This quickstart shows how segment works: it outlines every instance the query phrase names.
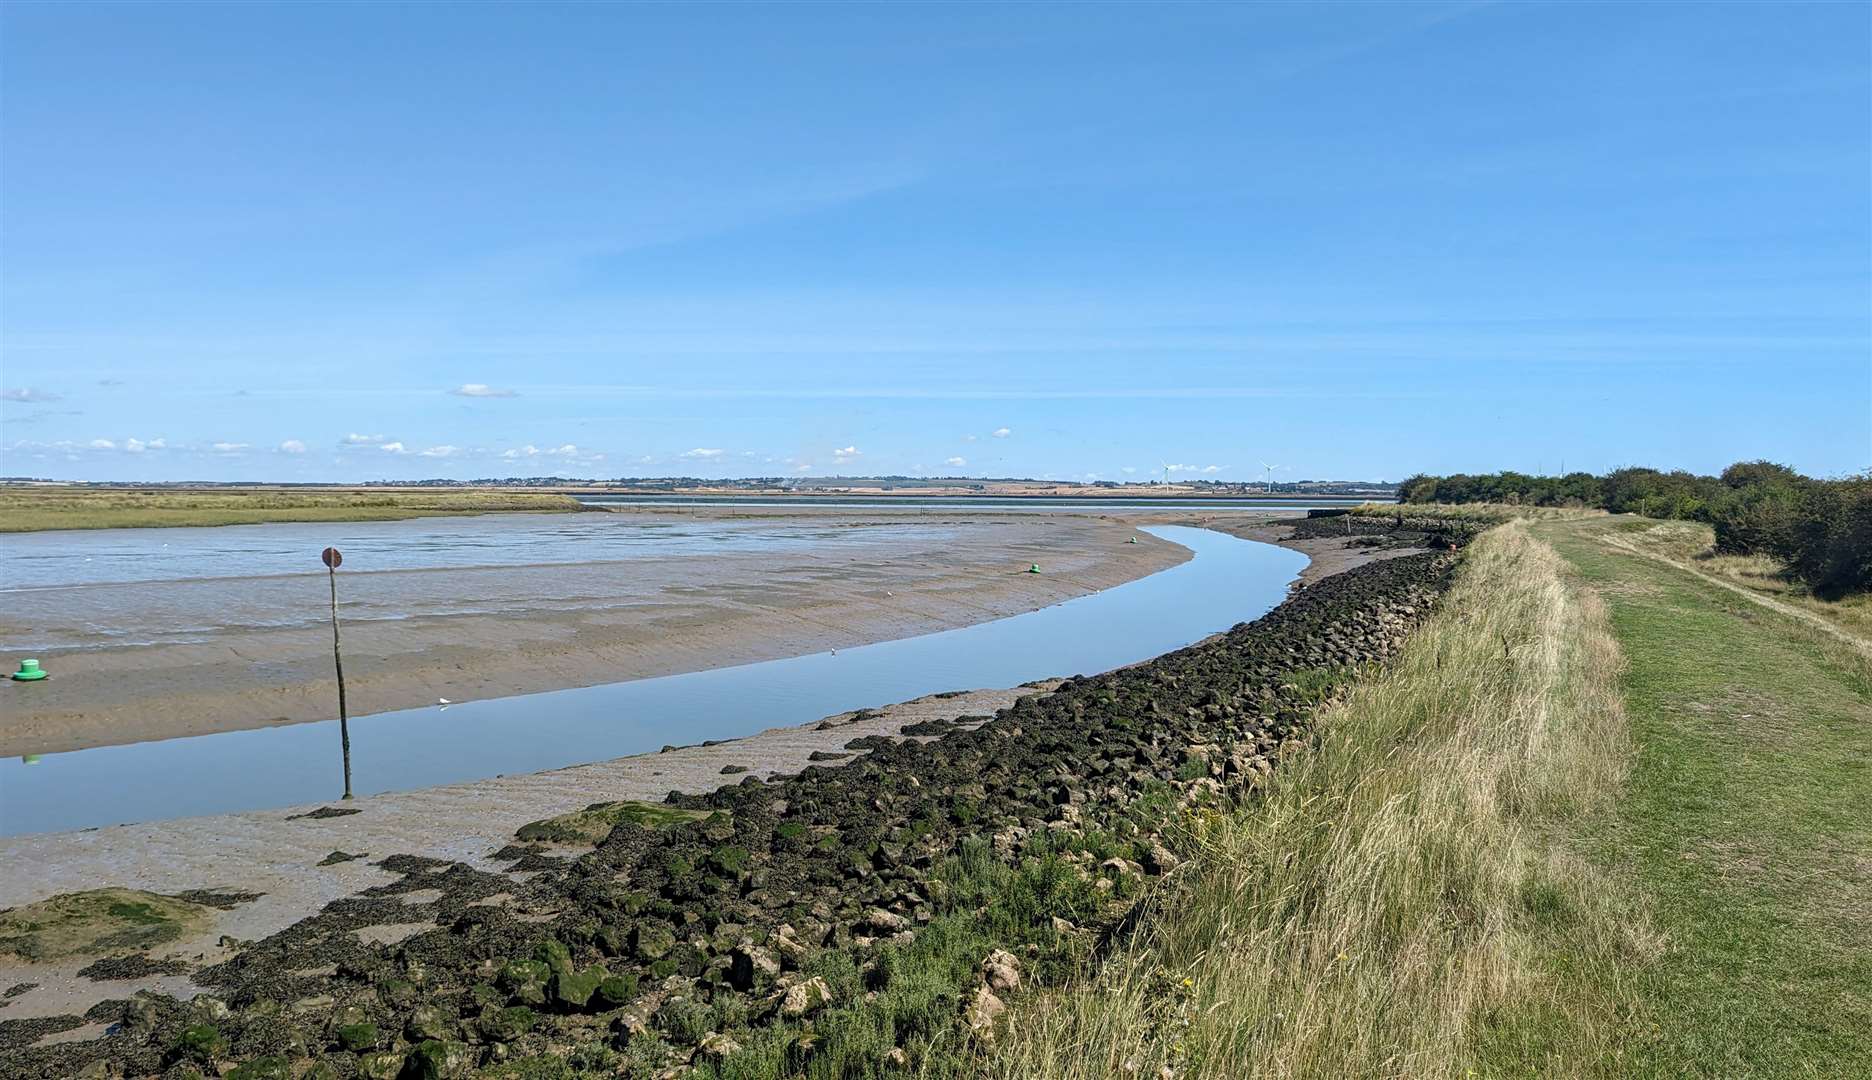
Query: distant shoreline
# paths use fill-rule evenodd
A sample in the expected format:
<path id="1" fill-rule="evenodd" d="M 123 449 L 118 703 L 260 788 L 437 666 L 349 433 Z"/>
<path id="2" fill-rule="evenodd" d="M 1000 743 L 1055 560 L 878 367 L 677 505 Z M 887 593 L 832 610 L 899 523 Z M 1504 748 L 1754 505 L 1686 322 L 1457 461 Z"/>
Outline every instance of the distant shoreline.
<path id="1" fill-rule="evenodd" d="M 401 520 L 422 517 L 514 512 L 567 513 L 603 509 L 584 500 L 633 500 L 666 505 L 783 500 L 801 505 L 928 500 L 961 506 L 1018 503 L 1040 506 L 1077 502 L 1130 503 L 1173 509 L 1195 505 L 1278 508 L 1295 502 L 1350 505 L 1391 497 L 1381 493 L 1254 492 L 1239 487 L 1135 485 L 1104 486 L 987 480 L 977 487 L 830 485 L 808 487 L 708 485 L 669 487 L 643 484 L 438 486 L 316 485 L 70 484 L 10 481 L 0 484 L 0 533 L 129 528 L 212 527 L 227 525 Z"/>

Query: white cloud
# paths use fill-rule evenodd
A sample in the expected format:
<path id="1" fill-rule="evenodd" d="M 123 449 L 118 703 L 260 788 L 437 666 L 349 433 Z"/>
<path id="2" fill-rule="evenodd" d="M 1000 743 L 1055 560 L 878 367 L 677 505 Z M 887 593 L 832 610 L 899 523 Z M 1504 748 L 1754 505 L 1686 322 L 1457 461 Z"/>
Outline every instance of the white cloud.
<path id="1" fill-rule="evenodd" d="M 455 456 L 461 452 L 460 448 L 452 445 L 437 445 L 420 451 L 420 456 L 435 458 L 443 458 Z"/>
<path id="2" fill-rule="evenodd" d="M 399 441 L 395 441 L 382 444 L 379 448 L 383 451 L 396 454 L 403 454 L 408 452 L 403 443 Z"/>
<path id="3" fill-rule="evenodd" d="M 250 447 L 248 443 L 221 441 L 211 444 L 211 449 L 217 453 L 232 454 L 242 453 Z"/>
<path id="4" fill-rule="evenodd" d="M 529 444 L 522 447 L 505 451 L 500 455 L 504 459 L 512 460 L 537 456 L 541 451 L 535 446 Z"/>
<path id="5" fill-rule="evenodd" d="M 837 448 L 833 452 L 835 459 L 842 462 L 861 455 L 861 452 L 854 445 L 841 448 Z"/>
<path id="6" fill-rule="evenodd" d="M 947 466 L 960 468 L 966 466 L 967 462 L 965 458 L 958 456 L 947 458 L 945 462 Z"/>
<path id="7" fill-rule="evenodd" d="M 58 401 L 62 398 L 57 394 L 28 387 L 0 390 L 0 400 L 5 400 L 26 403 L 41 403 Z"/>
<path id="8" fill-rule="evenodd" d="M 1011 429 L 1007 427 L 1000 427 L 991 432 L 991 435 L 996 438 L 1007 438 L 1012 434 Z"/>
<path id="9" fill-rule="evenodd" d="M 344 438 L 341 444 L 351 446 L 380 445 L 386 441 L 386 436 L 381 434 L 369 434 L 349 433 Z"/>
<path id="10" fill-rule="evenodd" d="M 720 448 L 695 448 L 678 455 L 685 459 L 711 459 L 719 457 L 724 454 L 724 450 Z"/>
<path id="11" fill-rule="evenodd" d="M 151 449 L 162 449 L 166 448 L 166 440 L 163 438 L 157 438 L 148 441 L 146 445 Z"/>
<path id="12" fill-rule="evenodd" d="M 1170 464 L 1165 467 L 1170 472 L 1196 473 L 1213 474 L 1221 471 L 1226 467 L 1214 464 L 1203 466 L 1192 464 Z"/>
<path id="13" fill-rule="evenodd" d="M 281 442 L 278 447 L 279 452 L 290 454 L 304 454 L 307 450 L 307 446 L 303 441 L 295 439 L 289 439 Z"/>
<path id="14" fill-rule="evenodd" d="M 972 443 L 978 441 L 979 437 L 974 434 L 968 434 L 963 437 L 963 441 Z"/>
<path id="15" fill-rule="evenodd" d="M 108 439 L 99 438 L 92 440 L 89 444 L 90 448 L 94 449 L 107 450 L 115 449 L 116 445 L 113 441 Z"/>
<path id="16" fill-rule="evenodd" d="M 141 440 L 134 438 L 127 438 L 124 443 L 123 449 L 127 452 L 134 453 L 141 453 L 145 451 L 147 444 Z"/>
<path id="17" fill-rule="evenodd" d="M 579 450 L 577 446 L 573 444 L 564 444 L 560 446 L 544 452 L 552 456 L 573 457 L 579 455 Z"/>
<path id="18" fill-rule="evenodd" d="M 450 392 L 457 396 L 487 398 L 508 398 L 517 396 L 516 392 L 510 389 L 496 389 L 486 384 L 474 383 L 467 383 Z"/>
<path id="19" fill-rule="evenodd" d="M 1128 475 L 1131 474 L 1135 474 L 1137 471 L 1136 467 L 1126 466 L 1121 468 L 1121 472 Z"/>

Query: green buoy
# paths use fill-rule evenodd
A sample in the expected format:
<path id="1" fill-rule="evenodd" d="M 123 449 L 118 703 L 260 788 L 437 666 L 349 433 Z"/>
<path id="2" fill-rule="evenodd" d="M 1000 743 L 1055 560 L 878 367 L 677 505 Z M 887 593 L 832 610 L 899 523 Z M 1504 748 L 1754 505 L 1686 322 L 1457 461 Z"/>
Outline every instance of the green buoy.
<path id="1" fill-rule="evenodd" d="M 41 680 L 47 677 L 47 673 L 41 670 L 38 659 L 25 659 L 21 661 L 19 670 L 12 674 L 11 678 L 18 681 L 32 681 Z"/>
<path id="2" fill-rule="evenodd" d="M 21 756 L 22 765 L 31 766 L 39 764 L 42 756 L 35 753 Z"/>
<path id="3" fill-rule="evenodd" d="M 1134 544 L 1138 543 L 1138 538 L 1134 536 L 1127 539 L 1126 543 L 1130 544 Z"/>
<path id="4" fill-rule="evenodd" d="M 1036 563 L 1031 565 L 1029 570 L 1027 572 L 1035 574 L 1041 573 L 1040 566 Z"/>

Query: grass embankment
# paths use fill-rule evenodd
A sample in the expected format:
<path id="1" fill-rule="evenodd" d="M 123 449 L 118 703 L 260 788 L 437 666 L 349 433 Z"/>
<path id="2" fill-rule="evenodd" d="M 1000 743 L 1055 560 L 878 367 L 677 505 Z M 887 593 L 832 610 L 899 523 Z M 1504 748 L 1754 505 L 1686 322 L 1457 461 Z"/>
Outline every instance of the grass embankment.
<path id="1" fill-rule="evenodd" d="M 265 491 L 159 492 L 31 489 L 0 491 L 0 532 L 147 527 L 213 526 L 281 522 L 325 522 L 391 520 L 420 517 L 501 512 L 572 512 L 582 508 L 574 497 L 560 495 L 509 492 L 293 492 Z"/>
<path id="2" fill-rule="evenodd" d="M 1630 754 L 1618 694 L 1619 662 L 1600 604 L 1565 584 L 1559 557 L 1513 524 L 1478 539 L 1449 598 L 1387 673 L 1359 685 L 1320 718 L 1318 745 L 1282 763 L 1264 797 L 1229 812 L 1190 820 L 1191 862 L 1142 919 L 1137 933 L 1077 988 L 1037 999 L 1012 1023 L 993 1070 L 1004 1077 L 1190 1076 L 1201 1077 L 1555 1075 L 1600 1073 L 1615 1062 L 1622 971 L 1654 945 L 1627 907 L 1566 836 L 1617 798 Z"/>
<path id="3" fill-rule="evenodd" d="M 1589 834 L 1598 861 L 1646 901 L 1652 922 L 1670 946 L 1656 962 L 1635 973 L 1644 1024 L 1632 1044 L 1632 1075 L 1720 1077 L 1872 1075 L 1872 671 L 1863 650 L 1813 622 L 1780 612 L 1720 583 L 1757 576 L 1747 565 L 1675 565 L 1651 556 L 1685 526 L 1609 518 L 1595 523 L 1536 526 L 1605 598 L 1629 668 L 1623 687 L 1638 754 L 1616 813 Z M 1864 607 L 1795 597 L 1803 610 L 1848 628 Z M 1673 550 L 1694 560 L 1701 548 L 1692 537 Z M 1777 590 L 1772 572 L 1755 587 L 1772 596 Z"/>
<path id="4" fill-rule="evenodd" d="M 1025 1002 L 992 1064 L 1003 1077 L 1505 1076 L 1818 1077 L 1872 1075 L 1872 667 L 1856 631 L 1865 607 L 1809 598 L 1768 565 L 1710 558 L 1701 527 L 1564 513 L 1492 531 L 1475 543 L 1456 589 L 1395 665 L 1322 716 L 1320 744 L 1281 765 L 1264 799 L 1191 822 L 1191 857 L 1113 954 L 1068 989 Z"/>

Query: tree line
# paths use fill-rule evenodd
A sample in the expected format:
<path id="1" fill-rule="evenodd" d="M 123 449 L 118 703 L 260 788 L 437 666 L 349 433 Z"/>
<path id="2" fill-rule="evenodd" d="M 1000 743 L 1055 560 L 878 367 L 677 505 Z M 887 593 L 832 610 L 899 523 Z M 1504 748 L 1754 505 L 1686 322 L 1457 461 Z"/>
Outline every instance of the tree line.
<path id="1" fill-rule="evenodd" d="M 1579 471 L 1562 476 L 1537 476 L 1509 471 L 1480 475 L 1412 476 L 1399 485 L 1399 503 L 1488 503 L 1593 508 L 1657 518 L 1706 522 L 1714 528 L 1717 551 L 1724 554 L 1763 554 L 1783 562 L 1789 575 L 1825 597 L 1872 589 L 1872 472 L 1839 479 L 1816 479 L 1769 461 L 1752 461 L 1733 464 L 1716 477 L 1633 466 L 1599 475 Z"/>

